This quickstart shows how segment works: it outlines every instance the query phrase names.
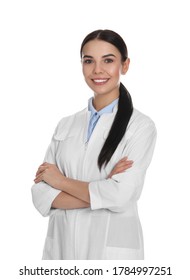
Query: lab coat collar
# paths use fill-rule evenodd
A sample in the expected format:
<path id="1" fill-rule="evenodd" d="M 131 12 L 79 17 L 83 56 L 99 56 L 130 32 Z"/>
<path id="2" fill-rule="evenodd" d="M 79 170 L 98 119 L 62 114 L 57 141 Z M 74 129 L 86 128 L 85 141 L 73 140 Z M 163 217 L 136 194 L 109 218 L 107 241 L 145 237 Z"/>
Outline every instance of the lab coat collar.
<path id="1" fill-rule="evenodd" d="M 98 112 L 98 113 L 100 116 L 104 114 L 116 113 L 114 112 L 116 112 L 118 108 L 118 104 L 119 98 L 115 99 L 112 103 L 108 104 L 108 105 L 99 111 Z M 97 112 L 93 105 L 92 101 L 93 99 L 93 97 L 91 97 L 88 101 L 88 112 L 92 113 L 90 114 L 92 115 Z"/>

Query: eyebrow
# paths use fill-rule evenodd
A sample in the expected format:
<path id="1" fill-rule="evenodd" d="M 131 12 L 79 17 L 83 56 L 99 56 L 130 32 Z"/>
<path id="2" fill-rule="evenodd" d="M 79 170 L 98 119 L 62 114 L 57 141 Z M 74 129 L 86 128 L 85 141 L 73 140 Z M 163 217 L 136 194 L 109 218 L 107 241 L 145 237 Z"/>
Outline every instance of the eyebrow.
<path id="1" fill-rule="evenodd" d="M 107 55 L 103 55 L 102 58 L 111 57 L 109 56 L 117 57 L 113 54 L 105 54 Z M 93 56 L 88 55 L 84 55 L 83 58 L 93 58 Z"/>

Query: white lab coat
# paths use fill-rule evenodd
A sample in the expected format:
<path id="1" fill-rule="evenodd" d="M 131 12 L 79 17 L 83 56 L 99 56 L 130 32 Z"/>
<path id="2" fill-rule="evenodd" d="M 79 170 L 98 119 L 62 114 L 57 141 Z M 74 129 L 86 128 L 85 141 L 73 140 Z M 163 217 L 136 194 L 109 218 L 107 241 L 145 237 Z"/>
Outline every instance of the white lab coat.
<path id="1" fill-rule="evenodd" d="M 55 209 L 51 209 L 51 204 L 60 191 L 43 182 L 33 185 L 32 190 L 33 203 L 39 212 L 44 216 L 49 216 L 49 224 L 43 254 L 43 259 L 90 259 L 144 259 L 142 230 L 138 215 L 137 202 L 141 193 L 147 168 L 150 163 L 155 145 L 156 133 L 155 125 L 151 119 L 135 109 L 134 110 L 126 132 L 107 166 L 100 172 L 97 166 L 97 159 L 103 144 L 106 139 L 117 110 L 117 104 L 112 113 L 106 113 L 101 116 L 92 134 L 88 144 L 86 144 L 87 129 L 90 117 L 90 112 L 85 109 L 71 116 L 63 118 L 59 123 L 56 129 L 45 157 L 45 161 L 56 164 L 59 168 L 67 177 L 83 181 L 89 182 L 90 204 L 90 208 L 69 210 Z M 115 175 L 110 179 L 106 179 L 114 165 L 125 156 L 134 161 L 133 167 L 122 173 Z"/>

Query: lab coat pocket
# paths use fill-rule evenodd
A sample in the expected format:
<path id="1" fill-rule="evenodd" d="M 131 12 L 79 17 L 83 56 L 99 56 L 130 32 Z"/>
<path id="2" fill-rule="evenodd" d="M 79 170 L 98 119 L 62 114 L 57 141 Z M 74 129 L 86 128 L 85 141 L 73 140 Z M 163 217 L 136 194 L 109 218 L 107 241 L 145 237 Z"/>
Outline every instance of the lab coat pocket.
<path id="1" fill-rule="evenodd" d="M 107 242 L 107 246 L 111 247 L 115 247 L 133 249 L 139 249 L 140 247 L 140 231 L 138 219 L 132 216 L 127 216 L 117 213 L 116 214 L 111 216 L 110 221 L 108 235 Z"/>
<path id="2" fill-rule="evenodd" d="M 108 234 L 106 248 L 106 259 L 120 259 L 133 260 L 142 259 L 144 258 L 143 247 L 141 227 L 137 218 L 133 216 L 128 216 L 121 214 L 114 214 L 110 219 L 109 229 Z"/>
<path id="3" fill-rule="evenodd" d="M 67 139 L 68 138 L 72 137 L 74 135 L 70 133 L 69 134 L 69 130 L 65 130 L 63 131 L 62 131 L 58 133 L 54 134 L 54 136 L 53 136 L 56 141 L 63 141 Z"/>

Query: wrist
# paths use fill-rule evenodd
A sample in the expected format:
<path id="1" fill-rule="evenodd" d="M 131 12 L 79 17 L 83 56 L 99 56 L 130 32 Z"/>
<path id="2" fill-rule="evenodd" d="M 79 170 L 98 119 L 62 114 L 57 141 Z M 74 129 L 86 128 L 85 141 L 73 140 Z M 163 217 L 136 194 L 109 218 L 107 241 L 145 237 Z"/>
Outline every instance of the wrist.
<path id="1" fill-rule="evenodd" d="M 58 185 L 59 190 L 64 191 L 64 189 L 66 181 L 67 178 L 63 175 L 62 176 L 60 179 L 59 186 Z"/>

